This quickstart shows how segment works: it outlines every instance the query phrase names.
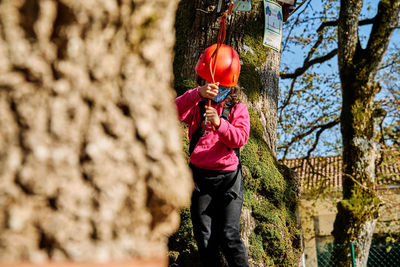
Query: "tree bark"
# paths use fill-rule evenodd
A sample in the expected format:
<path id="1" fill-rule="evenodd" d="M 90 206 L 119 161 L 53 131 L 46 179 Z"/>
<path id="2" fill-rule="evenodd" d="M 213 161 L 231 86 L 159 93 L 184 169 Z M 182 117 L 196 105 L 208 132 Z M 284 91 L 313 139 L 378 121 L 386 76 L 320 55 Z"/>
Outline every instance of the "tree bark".
<path id="1" fill-rule="evenodd" d="M 300 260 L 300 239 L 298 235 L 295 214 L 298 198 L 298 189 L 294 184 L 294 177 L 283 173 L 275 158 L 276 150 L 277 115 L 278 88 L 280 60 L 280 53 L 263 46 L 264 25 L 264 13 L 263 0 L 252 1 L 251 12 L 236 12 L 226 21 L 226 38 L 224 43 L 231 46 L 239 52 L 241 63 L 241 73 L 239 79 L 239 84 L 244 94 L 243 101 L 249 109 L 251 120 L 250 139 L 241 152 L 241 158 L 244 174 L 245 187 L 252 199 L 245 199 L 245 207 L 242 216 L 242 236 L 248 248 L 250 266 L 296 266 Z M 205 0 L 182 0 L 178 8 L 176 24 L 177 42 L 175 48 L 174 72 L 175 76 L 175 87 L 178 93 L 182 93 L 197 86 L 196 81 L 195 65 L 200 55 L 205 48 L 217 42 L 220 19 L 223 11 L 227 10 L 227 1 L 222 1 L 221 13 L 217 11 L 219 1 Z M 196 266 L 194 242 L 192 239 L 190 223 L 185 222 L 181 227 L 177 235 L 172 237 L 171 246 L 172 261 L 176 262 L 179 266 Z M 188 211 L 182 214 L 182 218 L 189 218 Z M 276 252 L 275 246 L 279 246 L 280 252 Z M 275 221 L 271 218 L 280 218 Z"/>
<path id="2" fill-rule="evenodd" d="M 383 118 L 385 114 L 380 107 L 374 104 L 374 98 L 380 89 L 380 85 L 374 82 L 377 70 L 385 52 L 395 25 L 397 25 L 400 6 L 400 0 L 384 1 L 379 2 L 378 12 L 374 20 L 373 28 L 366 49 L 362 49 L 358 36 L 358 22 L 363 0 L 356 1 L 342 0 L 338 28 L 339 37 L 338 42 L 338 52 L 339 70 L 343 95 L 341 119 L 341 128 L 343 144 L 343 199 L 338 205 L 338 212 L 335 222 L 333 234 L 336 243 L 341 244 L 355 243 L 356 266 L 366 266 L 373 232 L 378 213 L 379 200 L 375 193 L 375 181 L 376 141 L 377 127 Z M 338 257 L 340 266 L 348 266 L 351 262 L 349 248 L 347 247 Z"/>
<path id="3" fill-rule="evenodd" d="M 220 17 L 223 11 L 227 9 L 227 4 L 223 1 L 222 11 L 217 13 L 217 2 L 210 0 L 203 1 L 197 0 L 193 1 L 189 4 L 184 0 L 181 5 L 191 9 L 194 13 L 190 18 L 188 29 L 185 35 L 184 46 L 184 54 L 181 67 L 179 65 L 180 75 L 186 79 L 196 80 L 195 66 L 200 55 L 205 48 L 217 42 L 219 29 Z M 272 153 L 276 156 L 277 110 L 277 106 L 279 91 L 279 81 L 280 53 L 270 49 L 263 48 L 264 57 L 257 70 L 259 77 L 258 95 L 257 99 L 251 99 L 246 104 L 252 107 L 260 117 L 261 122 L 264 129 L 263 135 L 264 139 L 268 144 Z M 251 12 L 237 12 L 227 19 L 225 44 L 231 46 L 235 49 L 242 55 L 246 53 L 254 53 L 249 43 L 244 40 L 245 34 L 249 32 L 249 25 L 257 24 L 258 28 L 262 27 L 262 30 L 257 32 L 257 36 L 253 36 L 262 46 L 264 14 L 263 13 L 263 1 L 253 1 Z M 248 86 L 242 75 L 239 79 L 239 84 L 243 87 L 245 94 Z M 247 67 L 242 65 L 242 69 Z"/>
<path id="4" fill-rule="evenodd" d="M 134 257 L 167 257 L 167 235 L 176 230 L 179 220 L 177 210 L 189 202 L 192 183 L 182 150 L 181 135 L 173 101 L 176 96 L 172 89 L 172 57 L 174 41 L 173 21 L 178 1 L 165 0 L 151 1 L 108 0 L 98 1 L 64 0 L 5 0 L 0 3 L 0 261 L 61 261 L 65 260 L 102 262 L 124 260 Z"/>

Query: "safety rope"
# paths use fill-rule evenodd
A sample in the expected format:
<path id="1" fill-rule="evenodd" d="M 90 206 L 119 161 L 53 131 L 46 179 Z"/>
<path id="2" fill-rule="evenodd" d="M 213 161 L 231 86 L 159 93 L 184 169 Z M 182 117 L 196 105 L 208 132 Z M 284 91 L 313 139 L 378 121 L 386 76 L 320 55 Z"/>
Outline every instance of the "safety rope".
<path id="1" fill-rule="evenodd" d="M 227 15 L 231 15 L 233 11 L 233 5 L 234 7 L 233 1 L 231 1 L 229 6 L 228 11 L 223 13 L 221 18 L 218 36 L 217 42 L 217 46 L 210 58 L 210 61 L 209 68 L 212 80 L 212 83 L 215 83 L 215 76 L 214 78 L 215 73 L 218 53 L 219 48 L 221 47 L 224 42 L 226 34 L 226 23 Z M 211 106 L 211 99 L 208 99 L 208 106 Z M 212 127 L 213 131 L 215 131 L 215 127 L 213 124 Z"/>
<path id="2" fill-rule="evenodd" d="M 224 42 L 226 35 L 226 23 L 227 15 L 231 15 L 233 11 L 234 4 L 232 0 L 229 5 L 228 12 L 223 13 L 221 18 L 218 36 L 217 42 L 217 46 L 212 55 L 211 55 L 209 67 L 212 80 L 213 83 L 215 83 L 215 79 L 214 76 L 215 72 L 218 53 L 219 48 L 221 47 Z M 214 65 L 213 63 L 214 60 Z"/>

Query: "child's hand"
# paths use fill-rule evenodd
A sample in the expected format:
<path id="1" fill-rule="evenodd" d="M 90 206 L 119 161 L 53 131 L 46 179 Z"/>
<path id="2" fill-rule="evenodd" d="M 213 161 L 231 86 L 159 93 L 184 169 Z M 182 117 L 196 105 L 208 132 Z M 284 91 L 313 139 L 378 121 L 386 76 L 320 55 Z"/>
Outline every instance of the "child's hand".
<path id="1" fill-rule="evenodd" d="M 219 117 L 217 112 L 214 108 L 210 106 L 206 106 L 206 117 L 208 121 L 210 121 L 217 129 L 220 125 L 220 117 Z"/>
<path id="2" fill-rule="evenodd" d="M 206 83 L 204 86 L 200 87 L 199 92 L 199 93 L 201 97 L 211 99 L 215 97 L 218 93 L 218 87 L 219 83 Z"/>

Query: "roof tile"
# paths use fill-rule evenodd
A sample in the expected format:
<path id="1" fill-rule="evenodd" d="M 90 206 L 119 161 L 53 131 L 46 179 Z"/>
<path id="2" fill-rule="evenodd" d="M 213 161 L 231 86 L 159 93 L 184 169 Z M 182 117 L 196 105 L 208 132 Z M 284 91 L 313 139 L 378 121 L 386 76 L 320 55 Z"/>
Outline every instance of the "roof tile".
<path id="1" fill-rule="evenodd" d="M 282 163 L 297 172 L 298 175 L 301 182 L 301 189 L 304 190 L 320 185 L 328 186 L 333 189 L 334 188 L 338 189 L 342 187 L 342 157 L 340 156 L 310 157 L 308 163 L 306 159 L 285 159 Z M 394 163 L 390 164 L 383 164 L 378 166 L 376 171 L 377 185 L 400 185 L 400 168 L 399 164 Z"/>

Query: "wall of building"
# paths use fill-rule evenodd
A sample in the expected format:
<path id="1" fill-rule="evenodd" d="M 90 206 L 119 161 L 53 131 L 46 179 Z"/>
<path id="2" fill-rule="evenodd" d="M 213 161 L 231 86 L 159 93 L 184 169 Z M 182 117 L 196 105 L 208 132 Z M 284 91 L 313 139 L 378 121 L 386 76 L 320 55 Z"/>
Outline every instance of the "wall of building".
<path id="1" fill-rule="evenodd" d="M 315 194 L 311 197 L 306 194 L 303 197 L 300 204 L 300 213 L 305 245 L 305 250 L 306 266 L 317 266 L 317 253 L 316 246 L 323 245 L 334 242 L 331 234 L 336 214 L 336 202 L 340 200 L 340 192 L 333 194 L 325 194 L 318 197 Z M 382 201 L 382 205 L 379 212 L 380 216 L 375 229 L 374 233 L 381 235 L 400 234 L 400 189 L 388 188 L 381 187 L 377 192 Z"/>

